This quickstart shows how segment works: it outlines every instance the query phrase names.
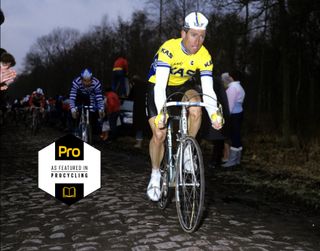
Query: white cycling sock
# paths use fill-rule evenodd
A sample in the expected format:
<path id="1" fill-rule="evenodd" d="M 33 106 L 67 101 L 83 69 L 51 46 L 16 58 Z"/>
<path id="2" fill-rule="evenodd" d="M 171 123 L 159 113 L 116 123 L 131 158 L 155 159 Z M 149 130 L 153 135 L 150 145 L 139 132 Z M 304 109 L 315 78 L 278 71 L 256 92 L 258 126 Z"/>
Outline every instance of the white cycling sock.
<path id="1" fill-rule="evenodd" d="M 152 175 L 159 175 L 160 174 L 160 170 L 158 169 L 153 168 L 152 171 Z"/>

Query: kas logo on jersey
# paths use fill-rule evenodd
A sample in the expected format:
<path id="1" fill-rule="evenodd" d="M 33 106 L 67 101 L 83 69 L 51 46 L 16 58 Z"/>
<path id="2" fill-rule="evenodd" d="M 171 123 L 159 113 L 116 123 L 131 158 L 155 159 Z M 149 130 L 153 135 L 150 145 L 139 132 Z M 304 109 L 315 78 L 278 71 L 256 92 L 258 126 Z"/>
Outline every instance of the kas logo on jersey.
<path id="1" fill-rule="evenodd" d="M 100 188 L 101 184 L 101 158 L 100 151 L 89 145 L 73 135 L 68 134 L 46 147 L 39 151 L 38 155 L 39 159 L 38 164 L 38 184 L 39 188 L 55 197 L 66 204 L 70 205 L 78 201 L 89 194 Z"/>

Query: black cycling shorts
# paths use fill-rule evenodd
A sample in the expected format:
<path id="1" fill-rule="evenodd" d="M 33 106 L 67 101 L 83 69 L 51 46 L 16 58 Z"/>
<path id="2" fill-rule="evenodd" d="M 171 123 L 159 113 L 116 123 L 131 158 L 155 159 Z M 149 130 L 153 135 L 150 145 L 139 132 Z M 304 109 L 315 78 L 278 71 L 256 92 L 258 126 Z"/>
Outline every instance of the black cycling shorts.
<path id="1" fill-rule="evenodd" d="M 194 90 L 198 92 L 199 93 L 201 93 L 201 87 L 197 85 L 195 85 L 193 81 L 188 81 L 183 84 L 178 86 L 167 86 L 166 89 L 166 97 L 171 101 L 181 101 L 186 91 L 190 90 Z M 147 115 L 148 119 L 158 115 L 158 114 L 154 99 L 154 88 L 155 84 L 150 82 L 148 83 L 147 98 Z M 170 95 L 177 92 L 179 93 L 179 94 L 171 96 L 170 98 Z"/>

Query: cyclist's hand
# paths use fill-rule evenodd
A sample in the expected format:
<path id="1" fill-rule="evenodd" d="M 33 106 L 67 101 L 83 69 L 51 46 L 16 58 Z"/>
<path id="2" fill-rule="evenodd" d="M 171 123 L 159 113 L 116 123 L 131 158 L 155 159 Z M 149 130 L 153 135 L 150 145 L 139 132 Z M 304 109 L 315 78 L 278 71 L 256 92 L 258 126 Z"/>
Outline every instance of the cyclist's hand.
<path id="1" fill-rule="evenodd" d="M 77 110 L 74 108 L 71 109 L 71 114 L 73 119 L 77 119 Z"/>
<path id="2" fill-rule="evenodd" d="M 224 119 L 222 115 L 218 112 L 216 112 L 211 115 L 211 119 L 212 127 L 217 130 L 220 130 L 222 127 L 224 123 Z"/>
<path id="3" fill-rule="evenodd" d="M 158 114 L 155 119 L 155 126 L 160 129 L 163 129 L 165 126 L 167 122 L 169 116 L 167 112 L 165 115 L 162 112 Z"/>
<path id="4" fill-rule="evenodd" d="M 105 113 L 104 110 L 99 110 L 99 118 L 102 119 L 105 117 Z"/>

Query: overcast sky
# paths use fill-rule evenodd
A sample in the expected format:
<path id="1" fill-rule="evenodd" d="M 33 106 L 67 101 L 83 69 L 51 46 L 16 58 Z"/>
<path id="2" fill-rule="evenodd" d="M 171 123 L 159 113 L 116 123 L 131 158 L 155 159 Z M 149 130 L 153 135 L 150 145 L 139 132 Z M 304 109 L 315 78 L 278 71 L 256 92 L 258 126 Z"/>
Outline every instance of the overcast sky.
<path id="1" fill-rule="evenodd" d="M 22 61 L 26 54 L 39 37 L 49 34 L 54 28 L 61 27 L 75 28 L 82 33 L 88 31 L 93 25 L 100 25 L 103 16 L 106 14 L 111 22 L 117 22 L 118 15 L 125 20 L 130 20 L 133 12 L 137 10 L 142 10 L 144 7 L 145 0 L 0 0 L 1 4 L 1 8 L 5 16 L 5 20 L 1 27 L 1 47 L 5 49 L 10 53 L 14 55 L 17 62 L 15 69 L 19 72 L 22 67 Z"/>

